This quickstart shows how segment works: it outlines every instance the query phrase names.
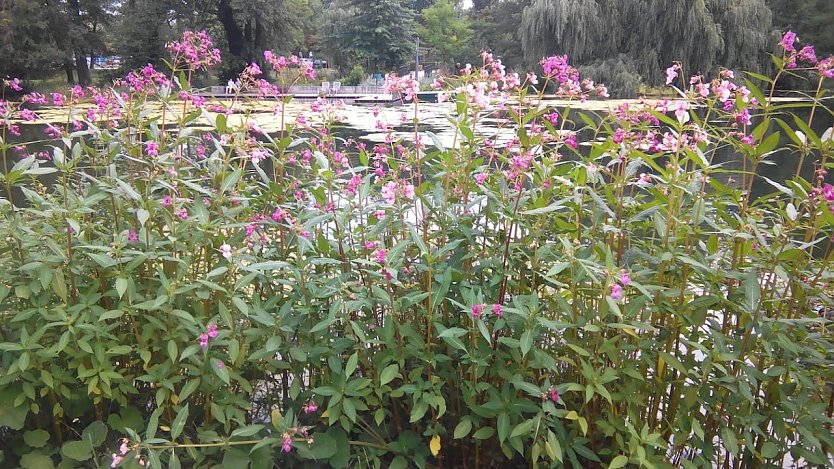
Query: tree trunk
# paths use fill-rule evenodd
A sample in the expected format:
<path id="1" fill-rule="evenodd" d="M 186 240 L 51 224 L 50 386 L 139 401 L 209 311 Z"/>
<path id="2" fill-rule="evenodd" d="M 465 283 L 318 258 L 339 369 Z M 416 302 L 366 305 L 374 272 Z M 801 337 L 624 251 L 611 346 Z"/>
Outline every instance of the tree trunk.
<path id="1" fill-rule="evenodd" d="M 66 73 L 67 79 L 67 84 L 70 85 L 75 84 L 75 80 L 73 70 L 74 70 L 73 65 L 70 59 L 66 59 L 64 62 L 64 69 Z"/>
<path id="2" fill-rule="evenodd" d="M 91 78 L 85 55 L 83 53 L 81 46 L 83 44 L 76 44 L 75 51 L 75 58 L 78 81 L 83 87 L 91 84 Z M 79 0 L 69 0 L 70 12 L 73 17 L 72 19 L 76 26 L 82 29 L 86 29 L 81 20 L 81 10 Z M 78 38 L 79 42 L 83 42 Z"/>
<path id="3" fill-rule="evenodd" d="M 236 22 L 234 16 L 234 11 L 230 4 L 230 0 L 219 0 L 218 7 L 217 16 L 223 27 L 226 34 L 230 53 L 239 58 L 243 55 L 245 40 L 243 32 Z"/>
<path id="4" fill-rule="evenodd" d="M 86 57 L 81 50 L 78 50 L 75 55 L 76 61 L 76 69 L 78 77 L 78 81 L 80 85 L 85 86 L 89 86 L 92 82 L 91 77 Z"/>

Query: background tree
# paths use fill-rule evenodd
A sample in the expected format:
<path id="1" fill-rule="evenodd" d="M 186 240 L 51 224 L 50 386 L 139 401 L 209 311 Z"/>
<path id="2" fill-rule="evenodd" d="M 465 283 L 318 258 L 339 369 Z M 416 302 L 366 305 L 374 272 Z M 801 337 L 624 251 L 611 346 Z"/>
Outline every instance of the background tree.
<path id="1" fill-rule="evenodd" d="M 460 57 L 467 47 L 472 36 L 472 31 L 467 17 L 461 17 L 460 12 L 456 11 L 455 7 L 451 0 L 438 0 L 435 4 L 422 11 L 423 24 L 417 26 L 417 30 L 423 44 L 429 49 L 431 56 L 440 62 L 444 66 L 453 65 L 456 58 Z"/>
<path id="2" fill-rule="evenodd" d="M 116 53 L 122 57 L 124 67 L 128 69 L 137 68 L 149 63 L 158 64 L 165 55 L 165 44 L 172 36 L 169 24 L 171 11 L 170 6 L 165 2 L 158 0 L 130 0 L 122 4 L 118 12 L 118 23 L 115 29 L 116 33 L 114 43 Z"/>
<path id="3" fill-rule="evenodd" d="M 794 30 L 803 44 L 814 44 L 819 56 L 825 56 L 834 53 L 834 2 L 827 0 L 766 0 L 773 13 L 773 20 L 774 26 L 781 31 Z"/>
<path id="4" fill-rule="evenodd" d="M 346 5 L 353 13 L 348 19 L 338 37 L 343 41 L 347 50 L 353 53 L 366 62 L 368 70 L 387 71 L 405 63 L 414 51 L 415 30 L 414 25 L 414 13 L 411 7 L 411 3 L 406 0 L 348 0 Z"/>
<path id="5" fill-rule="evenodd" d="M 63 62 L 66 54 L 61 39 L 61 11 L 54 2 L 43 0 L 0 0 L 0 75 L 27 78 L 40 78 Z"/>
<path id="6" fill-rule="evenodd" d="M 473 18 L 472 22 L 473 36 L 469 61 L 475 61 L 480 50 L 489 50 L 508 67 L 517 69 L 522 68 L 531 69 L 532 64 L 526 62 L 522 45 L 522 37 L 520 29 L 524 9 L 531 4 L 531 0 L 505 0 L 493 2 L 479 12 L 475 4 L 472 11 Z"/>
<path id="7" fill-rule="evenodd" d="M 763 0 L 746 0 L 732 4 L 718 0 L 695 0 L 684 2 L 669 0 L 536 0 L 524 11 L 521 29 L 525 54 L 532 60 L 555 53 L 567 53 L 575 64 L 593 68 L 596 78 L 609 84 L 613 90 L 633 94 L 640 83 L 656 86 L 664 83 L 663 70 L 675 61 L 682 61 L 687 73 L 711 72 L 719 65 L 738 66 L 732 60 L 752 71 L 761 71 L 768 66 L 765 51 L 769 49 L 767 38 L 772 28 L 769 10 Z"/>

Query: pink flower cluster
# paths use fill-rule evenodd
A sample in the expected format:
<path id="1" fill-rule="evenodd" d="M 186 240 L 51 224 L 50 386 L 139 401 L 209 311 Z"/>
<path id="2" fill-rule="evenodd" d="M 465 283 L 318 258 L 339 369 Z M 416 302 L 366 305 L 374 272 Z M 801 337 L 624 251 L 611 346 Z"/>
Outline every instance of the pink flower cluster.
<path id="1" fill-rule="evenodd" d="M 110 467 L 115 468 L 119 466 L 123 462 L 125 457 L 130 450 L 129 444 L 129 440 L 125 438 L 120 440 L 119 452 L 111 454 L 112 459 Z M 139 456 L 138 451 L 135 457 L 137 462 L 140 467 L 145 467 L 146 463 L 144 459 Z"/>
<path id="2" fill-rule="evenodd" d="M 205 350 L 208 348 L 208 344 L 210 339 L 214 339 L 218 336 L 217 325 L 211 322 L 207 327 L 207 332 L 200 334 L 199 339 L 199 344 L 201 349 Z"/>
<path id="3" fill-rule="evenodd" d="M 419 89 L 419 84 L 413 75 L 407 75 L 403 77 L 399 77 L 394 74 L 386 74 L 383 87 L 385 92 L 393 94 L 398 93 L 402 93 L 406 101 L 412 101 L 416 98 L 416 94 Z"/>
<path id="4" fill-rule="evenodd" d="M 613 300 L 617 301 L 623 298 L 623 288 L 631 284 L 630 274 L 626 269 L 621 270 L 618 283 L 611 284 L 611 291 L 610 296 Z"/>
<path id="5" fill-rule="evenodd" d="M 812 192 L 812 197 L 818 197 L 824 201 L 828 206 L 828 210 L 834 215 L 834 186 L 827 183 L 820 187 L 815 188 Z"/>
<path id="6" fill-rule="evenodd" d="M 205 70 L 221 62 L 221 57 L 220 50 L 213 47 L 213 42 L 205 30 L 198 32 L 188 31 L 184 32 L 180 41 L 175 41 L 168 44 L 168 48 L 175 56 L 175 62 L 184 62 L 191 70 Z"/>
<path id="7" fill-rule="evenodd" d="M 478 319 L 484 314 L 486 309 L 488 305 L 484 304 L 474 304 L 471 308 L 471 317 L 474 319 Z M 502 304 L 495 303 L 490 308 L 491 312 L 498 318 L 502 318 L 503 316 Z"/>
<path id="8" fill-rule="evenodd" d="M 415 196 L 415 189 L 413 184 L 400 181 L 399 182 L 393 181 L 389 181 L 383 185 L 381 189 L 381 193 L 382 197 L 387 204 L 392 205 L 394 204 L 398 196 L 403 197 L 409 200 L 413 200 Z"/>
<path id="9" fill-rule="evenodd" d="M 117 86 L 127 86 L 132 92 L 143 93 L 151 93 L 156 86 L 170 86 L 170 80 L 162 73 L 156 70 L 151 64 L 148 64 L 140 70 L 131 71 L 124 79 L 115 81 Z"/>
<path id="10" fill-rule="evenodd" d="M 791 31 L 786 31 L 779 44 L 783 51 L 783 57 L 785 61 L 785 68 L 790 69 L 797 68 L 799 62 L 804 62 L 806 65 L 814 67 L 820 76 L 828 78 L 834 78 L 834 56 L 830 56 L 822 60 L 818 60 L 814 47 L 810 45 L 806 45 L 799 50 L 797 50 L 795 45 L 798 41 L 797 35 Z"/>
<path id="11" fill-rule="evenodd" d="M 11 88 L 14 91 L 18 92 L 22 91 L 22 87 L 20 86 L 20 82 L 19 78 L 15 78 L 11 79 L 4 79 L 3 82 L 4 86 Z"/>
<path id="12" fill-rule="evenodd" d="M 584 102 L 589 97 L 591 92 L 595 92 L 600 97 L 605 98 L 609 97 L 608 88 L 601 84 L 596 84 L 587 78 L 580 81 L 580 75 L 577 69 L 569 64 L 567 54 L 564 55 L 556 55 L 545 58 L 539 63 L 542 65 L 544 76 L 558 84 L 558 88 L 555 93 L 558 97 L 570 99 L 579 99 Z"/>

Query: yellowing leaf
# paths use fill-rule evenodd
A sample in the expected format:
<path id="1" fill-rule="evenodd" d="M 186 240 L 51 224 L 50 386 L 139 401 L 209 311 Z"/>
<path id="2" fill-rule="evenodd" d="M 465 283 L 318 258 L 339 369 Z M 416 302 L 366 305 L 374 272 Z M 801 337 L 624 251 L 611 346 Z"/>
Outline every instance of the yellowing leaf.
<path id="1" fill-rule="evenodd" d="M 273 426 L 277 429 L 281 423 L 283 418 L 281 413 L 279 409 L 276 407 L 271 410 L 271 422 Z"/>
<path id="2" fill-rule="evenodd" d="M 433 456 L 437 456 L 439 453 L 441 449 L 441 439 L 439 435 L 436 435 L 432 437 L 432 438 L 429 445 L 430 450 Z"/>
<path id="3" fill-rule="evenodd" d="M 571 420 L 575 420 L 579 419 L 579 416 L 576 411 L 569 411 L 565 416 L 566 419 Z"/>

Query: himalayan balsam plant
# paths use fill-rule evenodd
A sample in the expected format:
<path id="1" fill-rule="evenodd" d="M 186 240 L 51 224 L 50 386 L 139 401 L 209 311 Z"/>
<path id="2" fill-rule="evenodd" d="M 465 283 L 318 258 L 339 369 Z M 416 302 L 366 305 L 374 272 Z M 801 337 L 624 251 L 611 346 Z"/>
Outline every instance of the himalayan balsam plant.
<path id="1" fill-rule="evenodd" d="M 340 102 L 318 100 L 297 117 L 288 112 L 287 86 L 314 73 L 297 59 L 267 52 L 240 75 L 241 91 L 230 104 L 205 98 L 190 88 L 190 79 L 220 60 L 206 33 L 189 33 L 171 47 L 170 73 L 145 66 L 107 90 L 73 88 L 61 95 L 20 94 L 19 81 L 7 80 L 0 106 L 0 241 L 0 457 L 6 467 L 42 468 L 63 467 L 510 467 L 778 467 L 787 461 L 830 467 L 834 402 L 830 309 L 834 188 L 827 182 L 834 145 L 831 129 L 814 131 L 832 112 L 824 103 L 826 81 L 834 76 L 834 58 L 818 60 L 810 47 L 798 49 L 792 32 L 784 36 L 774 78 L 722 70 L 715 76 L 685 76 L 685 64 L 673 64 L 666 74 L 679 99 L 622 104 L 605 113 L 576 112 L 569 105 L 607 95 L 606 88 L 580 76 L 563 55 L 544 59 L 539 74 L 511 74 L 490 54 L 439 85 L 455 130 L 452 144 L 420 130 L 414 98 L 414 131 L 403 141 L 377 112 L 385 143 L 373 144 L 339 138 Z M 48 104 L 61 110 L 66 121 L 46 124 L 47 145 L 15 139 L 21 127 L 38 120 Z M 791 102 L 772 99 L 780 76 L 810 77 L 816 93 Z M 271 100 L 279 131 L 266 134 L 256 125 L 243 91 Z M 779 182 L 760 176 L 762 165 L 795 165 L 795 176 Z M 387 89 L 414 97 L 417 83 L 389 76 Z M 485 135 L 477 129 L 487 119 L 498 122 L 499 133 Z M 570 103 L 557 109 L 543 102 L 544 91 Z M 728 149 L 736 155 L 741 169 L 715 157 Z M 766 186 L 763 196 L 753 196 L 753 184 Z"/>

